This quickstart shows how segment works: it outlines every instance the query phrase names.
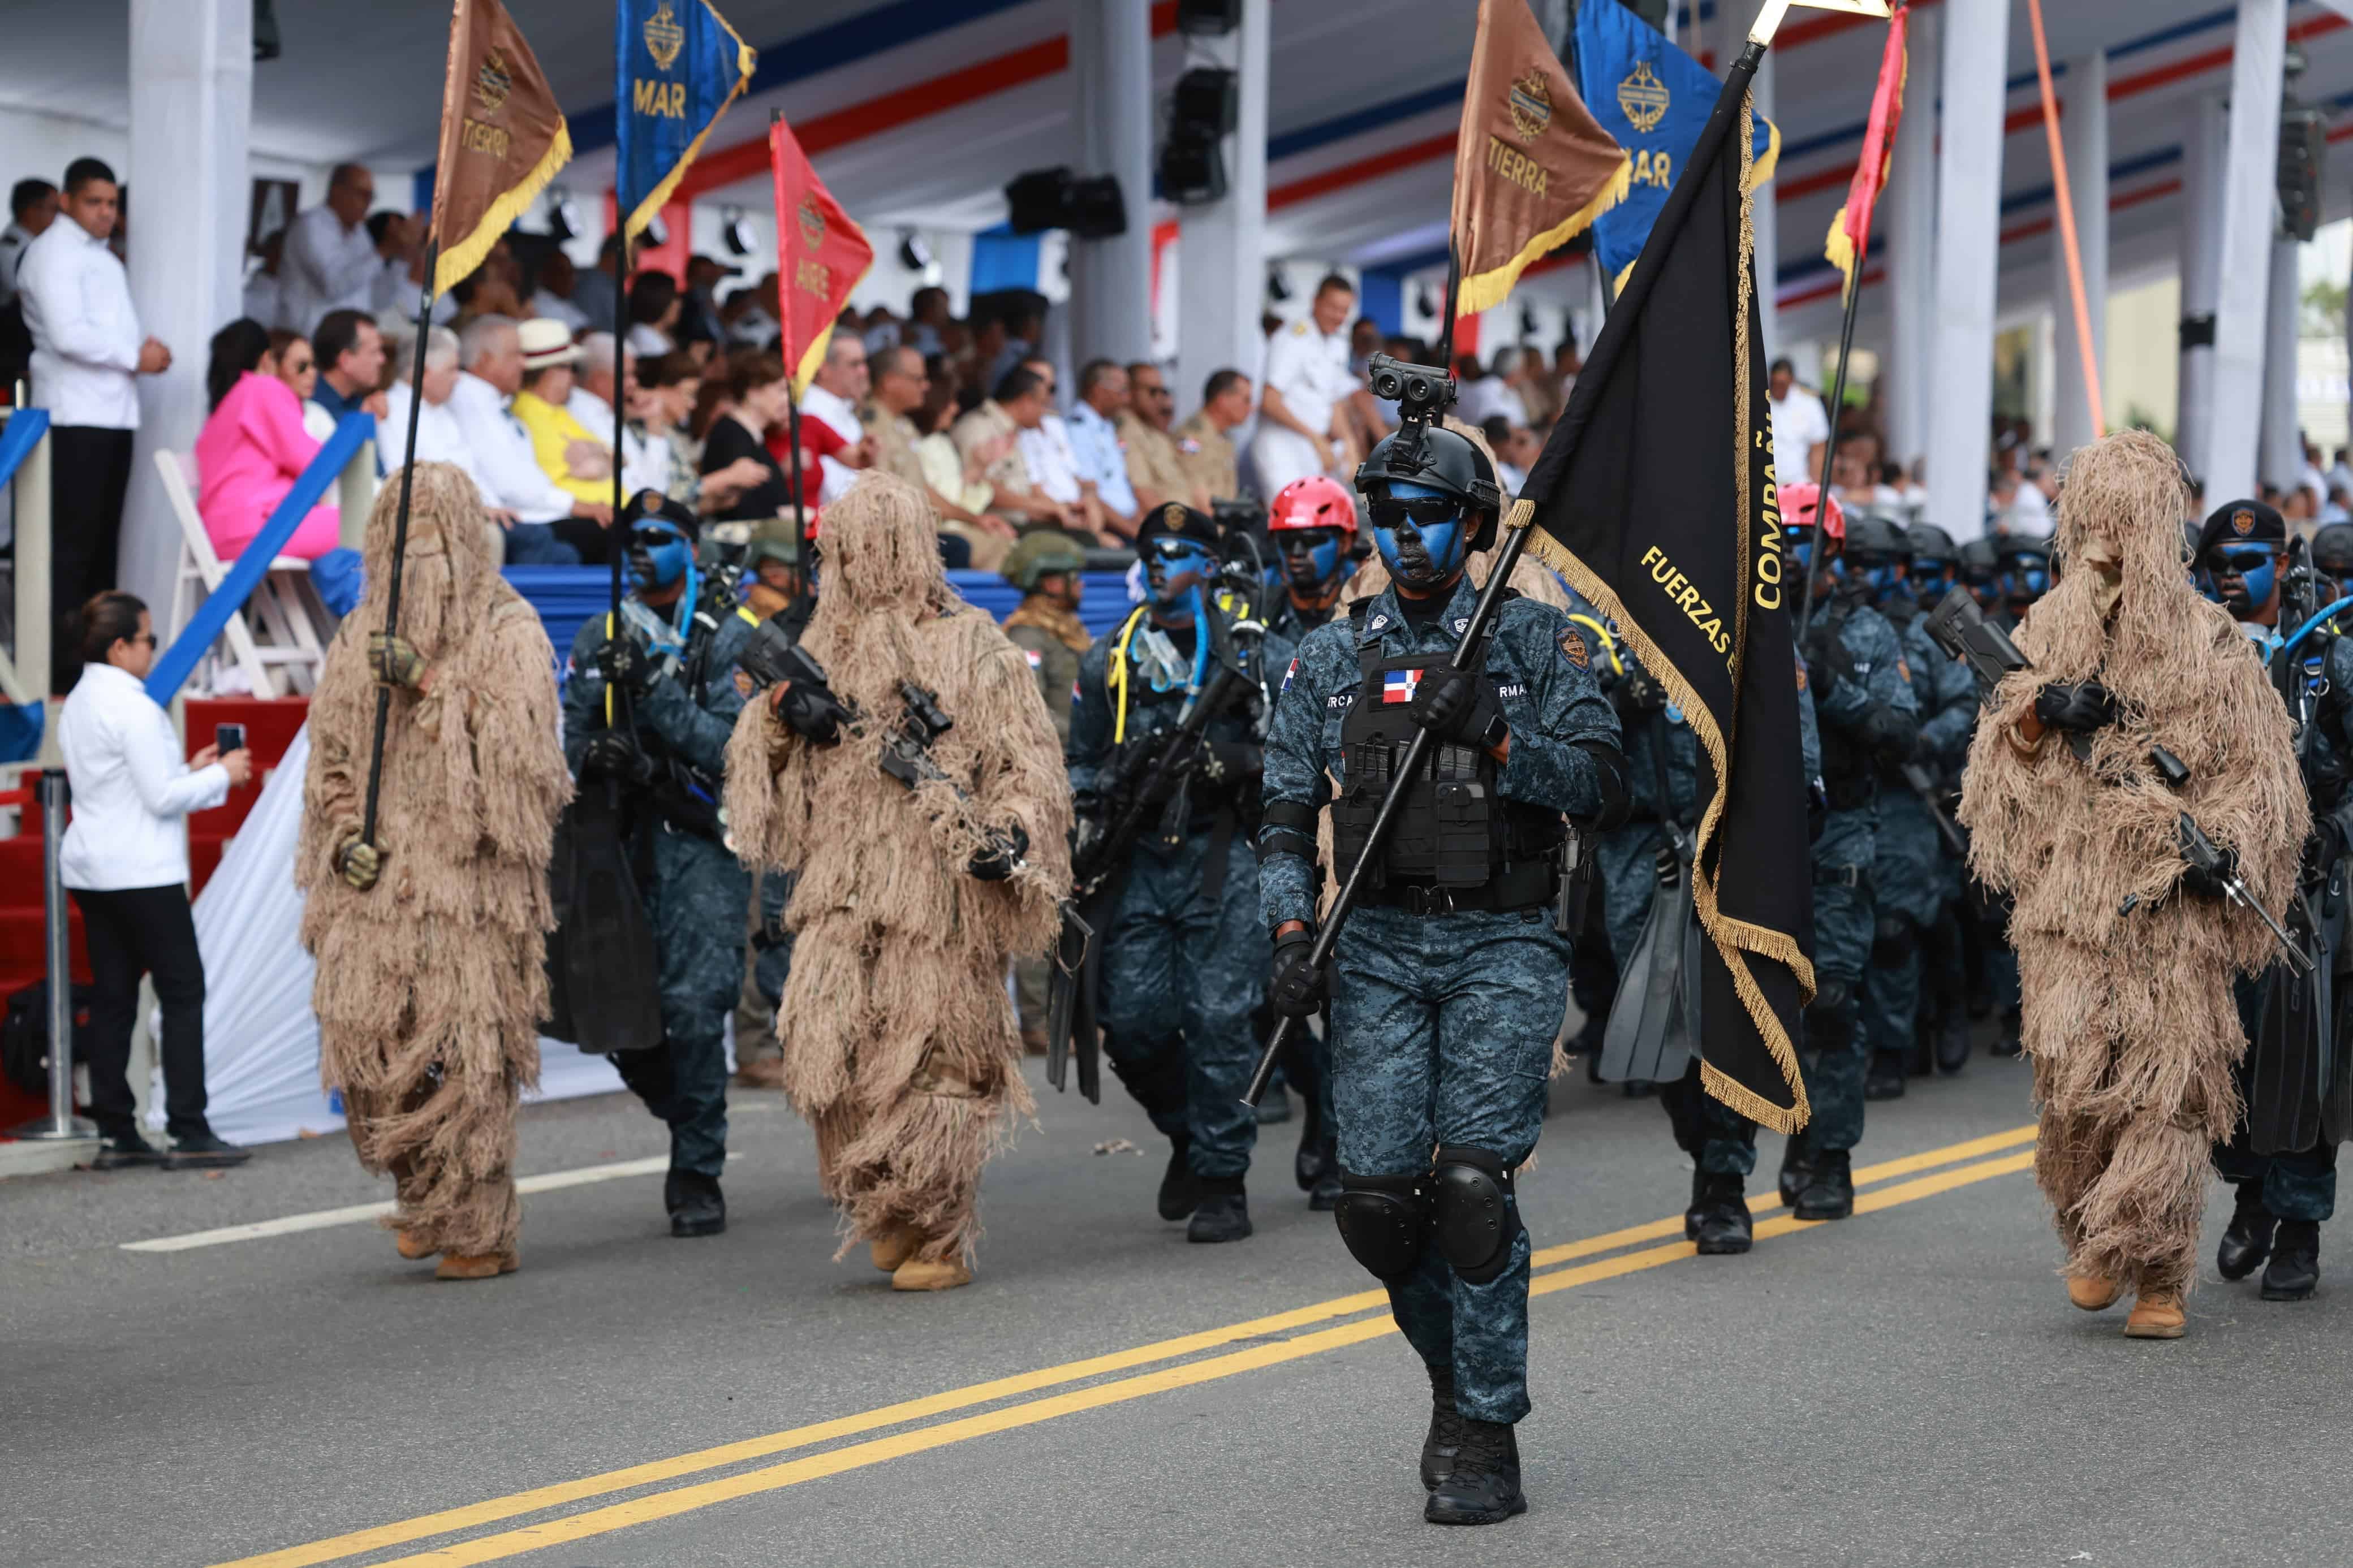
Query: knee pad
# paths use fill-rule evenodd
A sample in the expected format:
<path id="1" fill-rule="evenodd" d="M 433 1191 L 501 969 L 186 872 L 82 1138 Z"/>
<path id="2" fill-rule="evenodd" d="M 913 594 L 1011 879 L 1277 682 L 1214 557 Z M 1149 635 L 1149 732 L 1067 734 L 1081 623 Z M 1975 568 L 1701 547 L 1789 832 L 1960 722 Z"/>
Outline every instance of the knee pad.
<path id="1" fill-rule="evenodd" d="M 1342 1193 L 1335 1207 L 1335 1217 L 1345 1244 L 1353 1257 L 1372 1274 L 1386 1280 L 1401 1277 L 1414 1266 L 1422 1249 L 1428 1221 L 1427 1176 L 1419 1173 L 1398 1176 L 1363 1176 L 1342 1171 Z"/>
<path id="2" fill-rule="evenodd" d="M 1514 1242 L 1522 1227 L 1513 1195 L 1513 1174 L 1501 1157 L 1489 1151 L 1463 1146 L 1440 1147 L 1431 1184 L 1431 1231 L 1434 1243 L 1459 1277 L 1467 1283 L 1482 1284 L 1498 1277 L 1509 1264 Z"/>
<path id="3" fill-rule="evenodd" d="M 1894 967 L 1904 963 L 1914 949 L 1917 939 L 1915 927 L 1908 915 L 1899 911 L 1880 911 L 1875 920 L 1871 961 L 1874 967 Z"/>

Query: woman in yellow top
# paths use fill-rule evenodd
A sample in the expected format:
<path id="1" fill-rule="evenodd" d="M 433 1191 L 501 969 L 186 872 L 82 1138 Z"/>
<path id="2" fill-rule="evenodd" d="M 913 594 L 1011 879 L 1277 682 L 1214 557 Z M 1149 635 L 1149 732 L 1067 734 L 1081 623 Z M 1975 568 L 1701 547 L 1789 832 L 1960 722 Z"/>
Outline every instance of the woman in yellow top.
<path id="1" fill-rule="evenodd" d="M 566 408 L 581 352 L 572 342 L 569 331 L 561 321 L 542 318 L 521 321 L 518 331 L 524 361 L 523 384 L 512 400 L 511 411 L 531 436 L 536 462 L 557 486 L 581 500 L 610 502 L 612 496 L 612 454 L 610 446 L 589 431 Z"/>

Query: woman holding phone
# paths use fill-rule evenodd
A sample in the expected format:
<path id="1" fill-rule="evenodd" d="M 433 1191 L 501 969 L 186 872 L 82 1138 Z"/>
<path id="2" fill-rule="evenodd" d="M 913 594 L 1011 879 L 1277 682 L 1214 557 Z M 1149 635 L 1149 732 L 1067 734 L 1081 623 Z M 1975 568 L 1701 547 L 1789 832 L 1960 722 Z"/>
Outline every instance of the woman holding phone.
<path id="1" fill-rule="evenodd" d="M 72 793 L 72 812 L 61 851 L 62 879 L 82 914 L 94 983 L 90 1110 L 103 1140 L 94 1165 L 100 1170 L 139 1165 L 187 1168 L 240 1164 L 249 1152 L 216 1136 L 206 1119 L 204 1042 L 205 975 L 187 896 L 186 813 L 218 805 L 252 774 L 249 752 L 207 746 L 185 763 L 166 710 L 149 697 L 142 683 L 155 659 L 156 641 L 148 608 L 132 595 L 106 591 L 91 597 L 79 613 L 83 670 L 62 708 L 58 737 Z M 166 1089 L 168 1153 L 147 1143 L 139 1129 L 127 1069 L 141 978 L 152 973 L 163 1014 L 161 1054 Z"/>

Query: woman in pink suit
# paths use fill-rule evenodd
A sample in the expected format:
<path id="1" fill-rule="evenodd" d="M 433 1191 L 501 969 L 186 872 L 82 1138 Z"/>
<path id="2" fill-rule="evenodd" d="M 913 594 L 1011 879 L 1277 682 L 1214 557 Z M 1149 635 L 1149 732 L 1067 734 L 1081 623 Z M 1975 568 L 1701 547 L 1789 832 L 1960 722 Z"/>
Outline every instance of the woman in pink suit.
<path id="1" fill-rule="evenodd" d="M 214 550 L 225 563 L 235 560 L 255 538 L 321 448 L 321 443 L 305 432 L 301 398 L 276 372 L 267 331 L 249 319 L 238 319 L 213 337 L 207 383 L 213 410 L 195 446 L 199 481 L 198 510 Z M 334 505 L 314 507 L 278 552 L 313 561 L 340 545 L 340 518 Z"/>

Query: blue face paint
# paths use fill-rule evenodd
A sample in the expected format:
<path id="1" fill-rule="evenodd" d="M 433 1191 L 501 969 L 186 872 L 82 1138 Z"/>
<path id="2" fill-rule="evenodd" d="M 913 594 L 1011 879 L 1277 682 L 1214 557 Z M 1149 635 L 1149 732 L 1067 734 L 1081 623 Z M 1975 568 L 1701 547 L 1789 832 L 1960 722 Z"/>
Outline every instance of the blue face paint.
<path id="1" fill-rule="evenodd" d="M 2220 544 L 2209 552 L 2209 563 L 2221 602 L 2236 616 L 2251 615 L 2269 601 L 2277 583 L 2277 547 L 2267 543 Z M 2239 586 L 2231 588 L 2228 581 L 2235 576 Z"/>
<path id="2" fill-rule="evenodd" d="M 1338 531 L 1326 529 L 1286 531 L 1282 536 L 1281 553 L 1289 585 L 1303 592 L 1324 592 L 1336 584 L 1341 562 Z"/>
<path id="3" fill-rule="evenodd" d="M 1810 569 L 1812 532 L 1810 528 L 1785 530 L 1785 543 L 1788 553 L 1801 571 Z"/>
<path id="4" fill-rule="evenodd" d="M 1186 608 L 1189 599 L 1208 579 L 1217 565 L 1209 549 L 1200 542 L 1178 535 L 1162 535 L 1153 540 L 1147 548 L 1147 578 L 1155 605 L 1164 611 Z"/>
<path id="5" fill-rule="evenodd" d="M 681 582 L 692 562 L 693 547 L 674 525 L 660 521 L 641 521 L 633 531 L 630 548 L 631 564 L 640 589 L 663 589 Z"/>
<path id="6" fill-rule="evenodd" d="M 1909 579 L 1920 602 L 1925 605 L 1932 605 L 1941 601 L 1949 592 L 1955 582 L 1955 572 L 1951 563 L 1926 558 L 1918 558 L 1913 562 Z"/>
<path id="7" fill-rule="evenodd" d="M 1428 589 L 1441 585 L 1461 569 L 1469 541 L 1460 500 L 1427 487 L 1409 483 L 1392 483 L 1386 496 L 1368 502 L 1377 547 L 1393 578 L 1409 588 Z"/>

